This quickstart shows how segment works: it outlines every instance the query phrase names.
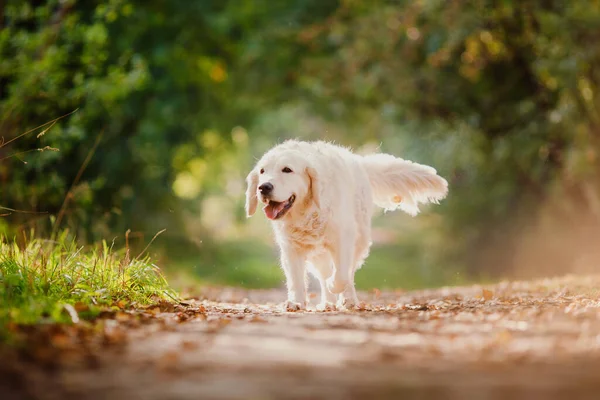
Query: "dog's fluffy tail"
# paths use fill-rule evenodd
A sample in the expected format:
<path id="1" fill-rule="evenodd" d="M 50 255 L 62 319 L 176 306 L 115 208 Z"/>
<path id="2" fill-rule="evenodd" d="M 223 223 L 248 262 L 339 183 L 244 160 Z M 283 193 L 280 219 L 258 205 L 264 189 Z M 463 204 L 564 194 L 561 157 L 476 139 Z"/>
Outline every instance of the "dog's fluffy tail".
<path id="1" fill-rule="evenodd" d="M 448 184 L 446 180 L 438 175 L 434 168 L 398 158 L 388 154 L 380 153 L 361 157 L 363 166 L 368 174 L 372 189 L 374 203 L 387 211 L 400 209 L 413 216 L 419 213 L 418 203 L 437 203 L 447 195 L 448 189 Z"/>

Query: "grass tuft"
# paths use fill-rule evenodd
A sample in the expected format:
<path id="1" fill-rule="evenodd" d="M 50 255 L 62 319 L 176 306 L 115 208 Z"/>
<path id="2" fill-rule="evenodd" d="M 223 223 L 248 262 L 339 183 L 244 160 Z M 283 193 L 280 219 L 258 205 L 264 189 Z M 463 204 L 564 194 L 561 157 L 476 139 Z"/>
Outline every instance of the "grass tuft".
<path id="1" fill-rule="evenodd" d="M 171 289 L 157 266 L 153 264 L 148 256 L 131 258 L 128 248 L 117 251 L 104 240 L 99 247 L 81 247 L 64 231 L 53 241 L 33 238 L 27 239 L 25 246 L 19 246 L 16 241 L 0 236 L 0 330 L 10 324 L 30 324 L 46 322 L 71 323 L 81 319 L 91 319 L 104 308 L 116 305 L 121 308 L 128 306 L 134 307 L 150 304 L 160 300 L 177 300 L 177 294 Z"/>

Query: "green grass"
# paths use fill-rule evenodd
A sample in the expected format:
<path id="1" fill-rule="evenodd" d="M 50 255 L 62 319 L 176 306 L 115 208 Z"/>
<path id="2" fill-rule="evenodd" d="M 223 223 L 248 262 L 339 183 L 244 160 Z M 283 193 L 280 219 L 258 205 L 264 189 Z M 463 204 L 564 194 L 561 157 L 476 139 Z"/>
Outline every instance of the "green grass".
<path id="1" fill-rule="evenodd" d="M 71 322 L 78 319 L 91 319 L 103 308 L 117 305 L 121 307 L 151 304 L 160 299 L 176 299 L 177 295 L 170 288 L 158 267 L 152 263 L 148 256 L 138 257 L 132 256 L 127 249 L 117 251 L 110 245 L 105 242 L 96 247 L 81 247 L 65 232 L 54 241 L 32 238 L 25 240 L 26 244 L 20 246 L 14 241 L 0 236 L 0 333 L 9 323 L 20 324 L 30 324 L 42 322 Z"/>

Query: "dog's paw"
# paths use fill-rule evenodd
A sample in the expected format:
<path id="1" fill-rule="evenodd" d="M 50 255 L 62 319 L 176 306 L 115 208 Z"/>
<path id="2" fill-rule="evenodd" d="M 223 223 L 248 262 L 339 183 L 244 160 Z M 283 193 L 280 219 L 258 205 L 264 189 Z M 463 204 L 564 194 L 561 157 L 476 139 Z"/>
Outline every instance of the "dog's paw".
<path id="1" fill-rule="evenodd" d="M 325 312 L 332 311 L 336 311 L 336 306 L 334 303 L 330 302 L 322 302 L 316 305 L 316 309 L 319 311 Z"/>
<path id="2" fill-rule="evenodd" d="M 283 303 L 282 307 L 284 311 L 290 312 L 294 312 L 304 310 L 306 309 L 306 303 L 302 303 L 294 302 L 288 300 Z"/>
<path id="3" fill-rule="evenodd" d="M 334 276 L 331 276 L 331 277 L 327 279 L 327 287 L 329 291 L 333 294 L 339 294 L 345 291 L 348 285 L 348 281 L 346 280 L 342 280 L 338 279 L 336 280 Z"/>

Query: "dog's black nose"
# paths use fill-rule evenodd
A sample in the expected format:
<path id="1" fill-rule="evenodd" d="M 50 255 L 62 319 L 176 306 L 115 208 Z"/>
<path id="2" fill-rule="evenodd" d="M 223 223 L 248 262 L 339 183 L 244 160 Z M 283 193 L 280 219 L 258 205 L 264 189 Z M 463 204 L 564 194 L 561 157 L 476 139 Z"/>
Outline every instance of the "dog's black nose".
<path id="1" fill-rule="evenodd" d="M 272 184 L 267 182 L 260 185 L 258 189 L 262 195 L 267 195 L 272 192 L 273 188 L 273 186 Z"/>

